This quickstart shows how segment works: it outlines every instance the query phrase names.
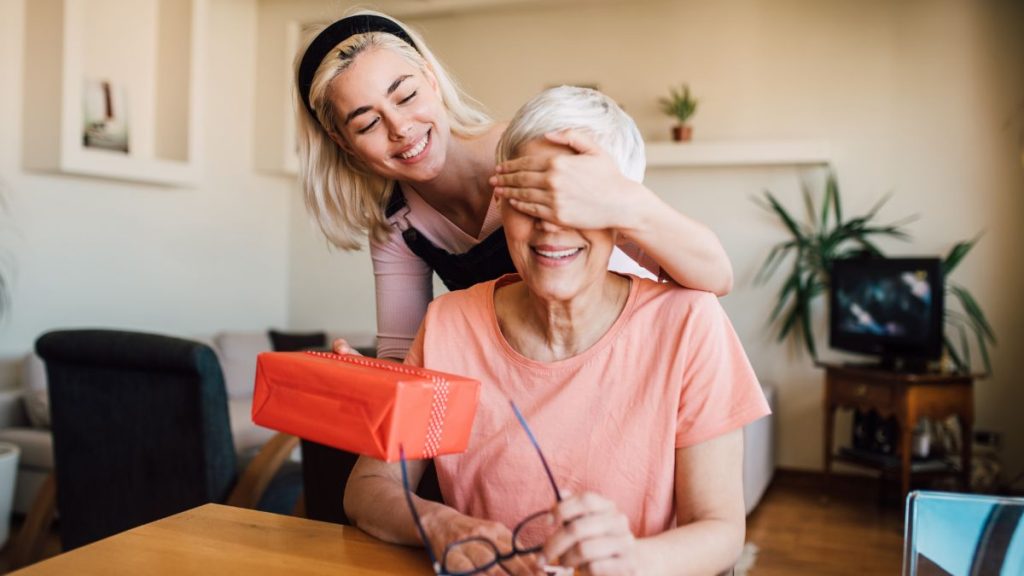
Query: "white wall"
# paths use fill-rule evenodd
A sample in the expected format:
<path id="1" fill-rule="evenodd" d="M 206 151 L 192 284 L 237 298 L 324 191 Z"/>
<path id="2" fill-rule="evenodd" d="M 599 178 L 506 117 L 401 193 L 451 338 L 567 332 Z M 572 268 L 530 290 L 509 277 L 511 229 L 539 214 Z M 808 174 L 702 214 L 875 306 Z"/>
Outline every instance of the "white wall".
<path id="1" fill-rule="evenodd" d="M 0 218 L 0 245 L 13 278 L 12 310 L 0 324 L 0 361 L 22 356 L 41 332 L 58 327 L 79 326 L 123 327 L 183 335 L 207 334 L 226 329 L 256 329 L 287 325 L 288 255 L 288 187 L 278 179 L 259 176 L 252 169 L 253 116 L 257 7 L 253 0 L 211 0 L 204 94 L 206 120 L 201 138 L 206 155 L 199 185 L 186 189 L 24 171 L 21 160 L 22 75 L 33 56 L 24 52 L 24 19 L 27 0 L 0 0 L 0 161 L 0 183 L 9 208 Z M 11 378 L 10 367 L 0 377 Z"/>
<path id="2" fill-rule="evenodd" d="M 1018 417 L 1024 391 L 1017 381 L 1024 331 L 1021 216 L 1024 212 L 1024 171 L 1020 162 L 1024 108 L 1024 8 L 1010 0 L 965 3 L 954 0 L 863 1 L 775 0 L 640 0 L 605 2 L 518 2 L 512 7 L 422 16 L 440 1 L 384 3 L 422 15 L 412 19 L 467 88 L 502 118 L 537 91 L 556 82 L 594 82 L 622 103 L 650 139 L 665 139 L 670 122 L 657 112 L 655 101 L 672 84 L 688 80 L 702 101 L 695 122 L 697 139 L 813 138 L 831 140 L 848 214 L 863 211 L 887 190 L 896 193 L 882 218 L 921 213 L 912 245 L 890 245 L 894 254 L 944 253 L 953 242 L 986 230 L 985 238 L 954 278 L 972 289 L 988 311 L 1001 341 L 994 356 L 996 376 L 977 385 L 978 425 L 1006 433 L 1005 461 L 1014 474 L 1024 467 L 1024 421 Z M 0 0 L 0 180 L 9 208 L 0 220 L 0 257 L 13 268 L 13 310 L 0 325 L 0 361 L 22 355 L 40 332 L 63 325 L 121 326 L 184 334 L 278 326 L 374 331 L 372 277 L 366 253 L 331 253 L 304 216 L 292 178 L 257 173 L 252 148 L 268 115 L 256 108 L 256 81 L 265 74 L 266 53 L 288 20 L 330 19 L 349 5 L 335 0 L 211 0 L 205 86 L 204 173 L 196 188 L 172 188 L 27 172 L 20 167 L 22 76 L 27 61 L 22 24 L 27 0 Z M 737 268 L 737 288 L 724 301 L 760 375 L 780 386 L 780 465 L 817 469 L 821 452 L 821 374 L 790 348 L 773 343 L 765 326 L 772 289 L 751 286 L 752 271 L 783 232 L 748 200 L 767 186 L 797 209 L 799 179 L 820 177 L 787 169 L 750 168 L 734 171 L 707 169 L 651 172 L 648 183 L 677 207 L 708 223 L 719 233 Z M 0 385 L 11 375 L 0 370 Z"/>
<path id="3" fill-rule="evenodd" d="M 468 91 L 503 119 L 538 90 L 557 83 L 595 83 L 625 106 L 650 140 L 666 140 L 671 122 L 657 111 L 656 100 L 671 85 L 687 80 L 702 101 L 694 123 L 698 140 L 825 139 L 832 143 L 847 215 L 865 211 L 885 192 L 895 192 L 881 220 L 919 213 L 912 244 L 886 244 L 893 255 L 944 254 L 955 242 L 985 231 L 984 239 L 952 278 L 972 289 L 989 314 L 1001 343 L 994 351 L 995 377 L 976 384 L 977 426 L 1005 433 L 1004 458 L 1012 476 L 1024 468 L 1024 421 L 1018 416 L 1024 393 L 1018 378 L 1024 331 L 1021 216 L 1024 212 L 1024 170 L 1020 161 L 1024 117 L 1024 10 L 1015 2 L 904 1 L 734 0 L 724 1 L 647 1 L 584 3 L 555 2 L 410 18 Z M 781 228 L 748 199 L 768 187 L 800 212 L 800 181 L 820 182 L 821 175 L 788 169 L 741 168 L 651 171 L 647 183 L 678 208 L 710 224 L 722 238 L 736 268 L 737 288 L 723 300 L 761 377 L 780 386 L 779 464 L 786 467 L 820 468 L 822 445 L 821 372 L 790 346 L 776 344 L 765 325 L 775 287 L 752 287 L 752 275 L 772 244 L 784 238 Z M 296 222 L 292 265 L 293 283 L 318 285 L 318 298 L 291 301 L 292 318 L 318 314 L 368 322 L 373 288 L 361 256 L 346 256 L 357 264 L 323 272 L 340 261 L 315 245 Z M 345 297 L 326 301 L 333 289 Z"/>

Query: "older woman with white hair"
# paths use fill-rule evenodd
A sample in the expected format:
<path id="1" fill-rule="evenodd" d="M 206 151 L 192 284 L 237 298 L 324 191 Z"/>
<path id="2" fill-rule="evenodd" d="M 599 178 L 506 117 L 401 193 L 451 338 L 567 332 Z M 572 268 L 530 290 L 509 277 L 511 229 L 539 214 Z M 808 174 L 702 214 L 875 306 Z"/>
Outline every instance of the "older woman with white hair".
<path id="1" fill-rule="evenodd" d="M 742 481 L 742 427 L 770 412 L 752 370 L 728 319 L 714 295 L 608 271 L 607 264 L 618 236 L 614 229 L 573 229 L 527 214 L 503 201 L 501 220 L 516 273 L 439 297 L 431 305 L 406 362 L 441 371 L 469 375 L 482 381 L 481 400 L 466 453 L 434 458 L 445 504 L 425 501 L 410 494 L 426 467 L 423 461 L 409 462 L 404 483 L 402 466 L 361 457 L 346 488 L 345 510 L 360 528 L 387 541 L 427 545 L 439 574 L 543 574 L 542 565 L 568 566 L 586 574 L 713 574 L 728 569 L 740 554 L 745 533 Z M 639 182 L 644 170 L 643 143 L 632 120 L 612 100 L 592 89 L 561 87 L 543 92 L 521 108 L 498 143 L 498 161 L 527 156 L 558 164 L 577 152 L 545 134 L 570 129 L 586 134 L 618 162 L 622 173 Z"/>

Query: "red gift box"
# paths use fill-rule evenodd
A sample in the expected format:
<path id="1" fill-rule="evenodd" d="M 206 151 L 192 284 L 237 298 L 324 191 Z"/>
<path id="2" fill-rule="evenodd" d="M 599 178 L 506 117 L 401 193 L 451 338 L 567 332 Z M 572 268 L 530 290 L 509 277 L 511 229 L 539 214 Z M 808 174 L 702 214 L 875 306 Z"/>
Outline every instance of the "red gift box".
<path id="1" fill-rule="evenodd" d="M 392 462 L 399 460 L 399 446 L 403 444 L 406 458 L 416 459 L 463 452 L 467 446 L 479 398 L 480 381 L 388 361 L 355 355 L 340 355 L 316 352 L 266 352 L 258 355 L 252 416 L 256 424 L 344 450 Z"/>

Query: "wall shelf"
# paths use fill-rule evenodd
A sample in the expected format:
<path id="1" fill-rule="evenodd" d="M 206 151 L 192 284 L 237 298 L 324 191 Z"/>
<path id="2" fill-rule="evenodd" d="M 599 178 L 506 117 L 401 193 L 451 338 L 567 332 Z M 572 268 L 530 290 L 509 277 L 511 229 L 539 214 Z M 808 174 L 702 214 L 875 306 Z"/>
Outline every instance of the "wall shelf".
<path id="1" fill-rule="evenodd" d="M 718 141 L 677 143 L 671 142 L 650 142 L 646 144 L 647 162 L 649 168 L 740 166 L 804 166 L 828 164 L 831 160 L 831 150 L 828 141 L 802 141 Z"/>
<path id="2" fill-rule="evenodd" d="M 190 185 L 198 181 L 202 62 L 204 55 L 206 0 L 34 0 L 26 4 L 26 76 L 25 81 L 24 164 L 32 170 L 170 185 Z"/>

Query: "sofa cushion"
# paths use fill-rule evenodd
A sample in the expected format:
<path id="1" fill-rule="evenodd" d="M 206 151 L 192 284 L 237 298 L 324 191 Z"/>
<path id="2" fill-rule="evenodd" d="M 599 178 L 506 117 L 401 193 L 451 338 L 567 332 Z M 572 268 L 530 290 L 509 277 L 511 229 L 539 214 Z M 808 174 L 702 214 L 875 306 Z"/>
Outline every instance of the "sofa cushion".
<path id="1" fill-rule="evenodd" d="M 251 397 L 253 392 L 256 368 L 256 357 L 260 353 L 272 350 L 271 342 L 266 332 L 222 332 L 214 337 L 215 349 L 220 361 L 229 398 L 238 398 Z"/>
<path id="2" fill-rule="evenodd" d="M 0 430 L 0 441 L 7 442 L 17 445 L 20 449 L 19 467 L 46 471 L 53 470 L 52 436 L 49 429 L 35 428 L 7 428 Z"/>
<path id="3" fill-rule="evenodd" d="M 256 425 L 252 421 L 251 413 L 252 409 L 252 396 L 245 398 L 230 398 L 228 402 L 230 425 L 236 453 L 239 457 L 240 462 L 247 462 L 271 438 L 275 435 L 276 431 Z"/>
<path id="4" fill-rule="evenodd" d="M 42 428 L 50 428 L 50 416 L 45 362 L 33 351 L 26 357 L 21 366 L 20 382 L 24 393 L 23 399 L 27 415 L 32 426 Z"/>
<path id="5" fill-rule="evenodd" d="M 775 467 L 775 454 L 774 447 L 775 423 L 778 407 L 776 387 L 762 381 L 762 388 L 772 413 L 747 425 L 743 430 L 744 442 L 743 467 L 743 481 L 745 508 L 748 515 L 756 507 L 773 478 Z"/>

